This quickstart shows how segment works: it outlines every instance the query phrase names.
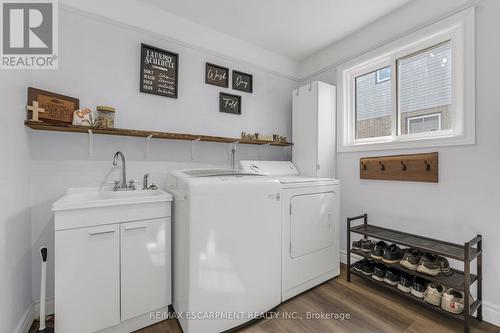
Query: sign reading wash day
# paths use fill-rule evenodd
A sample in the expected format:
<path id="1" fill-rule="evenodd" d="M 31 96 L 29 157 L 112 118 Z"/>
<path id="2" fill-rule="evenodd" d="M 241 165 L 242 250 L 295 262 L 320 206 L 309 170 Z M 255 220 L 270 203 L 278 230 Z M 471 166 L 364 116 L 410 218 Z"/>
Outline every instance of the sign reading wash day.
<path id="1" fill-rule="evenodd" d="M 2 0 L 0 4 L 1 30 L 0 54 L 1 58 L 0 69 L 57 69 L 58 65 L 58 33 L 57 29 L 58 25 L 58 5 L 57 0 L 47 1 L 24 1 Z"/>

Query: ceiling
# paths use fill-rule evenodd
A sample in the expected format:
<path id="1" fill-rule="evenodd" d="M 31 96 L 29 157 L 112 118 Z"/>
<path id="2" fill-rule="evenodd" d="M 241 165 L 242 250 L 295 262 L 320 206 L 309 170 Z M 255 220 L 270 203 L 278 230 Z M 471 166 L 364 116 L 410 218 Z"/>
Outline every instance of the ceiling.
<path id="1" fill-rule="evenodd" d="M 239 39 L 297 61 L 301 61 L 401 6 L 411 0 L 181 0 L 139 0 L 142 2 L 185 19 Z"/>

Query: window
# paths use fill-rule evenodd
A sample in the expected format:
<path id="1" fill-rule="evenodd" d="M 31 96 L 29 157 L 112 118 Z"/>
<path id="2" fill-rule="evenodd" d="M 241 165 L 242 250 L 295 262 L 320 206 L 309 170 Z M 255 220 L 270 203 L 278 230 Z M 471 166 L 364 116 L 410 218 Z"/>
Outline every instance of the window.
<path id="1" fill-rule="evenodd" d="M 434 131 L 438 131 L 442 129 L 441 120 L 441 114 L 432 114 L 428 115 L 412 117 L 407 118 L 406 125 L 406 133 L 408 134 L 429 132 Z"/>
<path id="2" fill-rule="evenodd" d="M 474 144 L 474 9 L 471 8 L 386 45 L 341 65 L 337 69 L 339 129 L 338 152 L 351 151 L 464 144 Z"/>
<path id="3" fill-rule="evenodd" d="M 376 71 L 376 82 L 377 84 L 380 83 L 390 80 L 391 74 L 391 69 L 389 66 L 382 69 Z"/>
<path id="4" fill-rule="evenodd" d="M 357 77 L 355 78 L 356 92 L 355 113 L 356 111 L 356 139 L 360 139 L 385 136 L 391 135 L 391 92 L 390 77 L 384 81 L 380 82 L 378 80 L 380 72 L 385 70 L 381 69 Z"/>

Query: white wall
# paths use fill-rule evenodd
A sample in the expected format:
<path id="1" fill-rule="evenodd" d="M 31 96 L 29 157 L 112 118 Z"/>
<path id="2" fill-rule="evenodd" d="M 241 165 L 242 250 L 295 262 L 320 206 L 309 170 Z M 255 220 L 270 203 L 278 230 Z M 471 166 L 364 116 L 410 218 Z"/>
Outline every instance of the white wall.
<path id="1" fill-rule="evenodd" d="M 93 108 L 97 105 L 111 105 L 117 108 L 115 127 L 239 137 L 241 132 L 278 133 L 290 137 L 291 119 L 291 92 L 296 85 L 295 81 L 237 62 L 215 56 L 208 52 L 175 43 L 159 36 L 62 7 L 60 11 L 60 68 L 54 71 L 38 71 L 34 73 L 33 86 L 80 98 L 81 107 Z M 191 167 L 214 166 L 229 167 L 229 144 L 195 143 L 195 160 L 191 161 L 191 143 L 183 141 L 152 140 L 149 159 L 145 160 L 145 139 L 108 136 L 94 136 L 94 156 L 88 157 L 88 135 L 78 134 L 32 131 L 31 176 L 33 287 L 33 299 L 38 299 L 40 262 L 37 249 L 43 243 L 53 250 L 54 239 L 52 203 L 60 197 L 68 187 L 97 186 L 105 179 L 109 181 L 119 178 L 119 170 L 112 167 L 113 154 L 118 150 L 123 151 L 128 162 L 127 169 L 129 177 L 140 181 L 144 172 L 150 172 L 154 182 L 161 185 L 168 170 Z M 173 99 L 139 92 L 140 42 L 180 53 L 179 98 Z M 253 74 L 254 92 L 250 94 L 220 88 L 204 83 L 204 68 L 206 61 Z M 222 90 L 242 95 L 242 116 L 218 112 L 218 93 Z M 262 157 L 266 159 L 288 159 L 289 148 L 269 147 L 261 150 Z M 259 159 L 258 146 L 241 145 L 238 149 L 236 158 Z M 48 295 L 53 295 L 54 271 L 52 258 L 49 254 Z"/>
<path id="2" fill-rule="evenodd" d="M 483 275 L 484 318 L 500 326 L 500 290 L 497 285 L 500 274 L 500 262 L 497 255 L 500 251 L 500 243 L 498 239 L 500 228 L 497 209 L 500 202 L 500 179 L 497 174 L 500 163 L 500 99 L 498 98 L 500 70 L 497 59 L 500 52 L 500 44 L 494 41 L 492 36 L 500 30 L 500 2 L 496 0 L 485 0 L 480 2 L 476 10 L 476 145 L 427 149 L 394 150 L 348 153 L 339 153 L 337 160 L 337 176 L 342 182 L 342 196 L 341 200 L 342 220 L 363 213 L 368 213 L 370 223 L 381 225 L 454 242 L 462 243 L 471 239 L 477 234 L 482 234 L 484 238 Z M 359 180 L 359 161 L 361 157 L 423 152 L 439 151 L 439 184 L 433 184 L 404 182 Z M 341 51 L 350 57 L 359 55 L 359 50 L 368 49 L 377 41 L 380 35 L 390 35 L 392 29 L 390 22 L 378 22 L 386 27 L 387 31 L 373 30 L 369 26 L 342 43 L 353 47 Z M 336 83 L 335 69 L 330 69 L 310 79 Z M 346 250 L 346 227 L 343 223 L 341 249 Z M 410 15 L 420 16 L 418 12 Z"/>
<path id="3" fill-rule="evenodd" d="M 1 209 L 0 222 L 0 313 L 1 332 L 15 332 L 19 321 L 28 310 L 32 300 L 31 287 L 31 229 L 29 205 L 29 184 L 30 176 L 29 133 L 23 124 L 25 118 L 26 88 L 31 79 L 31 73 L 27 71 L 1 71 L 0 76 L 0 100 L 2 104 L 2 120 L 0 124 L 0 205 Z"/>
<path id="4" fill-rule="evenodd" d="M 351 57 L 359 55 L 359 53 L 368 51 L 371 48 L 379 46 L 391 40 L 396 39 L 408 33 L 409 31 L 420 28 L 431 22 L 442 18 L 454 12 L 481 0 L 413 0 L 407 4 L 379 19 L 373 23 L 365 27 L 343 39 L 329 46 L 306 59 L 299 64 L 298 76 L 305 80 L 311 76 L 319 74 L 329 69 L 333 69 L 337 65 Z"/>

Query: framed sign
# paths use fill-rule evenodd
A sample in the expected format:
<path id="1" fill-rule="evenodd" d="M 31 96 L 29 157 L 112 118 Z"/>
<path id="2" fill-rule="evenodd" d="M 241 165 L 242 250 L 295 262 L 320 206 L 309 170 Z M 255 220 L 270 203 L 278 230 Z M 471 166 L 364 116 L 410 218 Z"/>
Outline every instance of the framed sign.
<path id="1" fill-rule="evenodd" d="M 219 97 L 219 111 L 221 112 L 230 113 L 234 114 L 241 115 L 241 96 L 229 94 L 228 93 L 220 92 Z"/>
<path id="2" fill-rule="evenodd" d="M 227 88 L 228 88 L 229 84 L 229 70 L 228 68 L 212 64 L 207 62 L 205 68 L 205 83 Z"/>
<path id="3" fill-rule="evenodd" d="M 253 91 L 253 79 L 252 75 L 234 70 L 233 69 L 232 78 L 232 89 L 250 93 L 254 92 Z"/>
<path id="4" fill-rule="evenodd" d="M 43 90 L 31 87 L 28 87 L 28 105 L 33 105 L 33 102 L 38 102 L 38 107 L 43 108 L 44 112 L 39 114 L 39 119 L 48 123 L 63 124 L 72 124 L 73 116 L 74 111 L 79 109 L 79 99 Z M 28 114 L 28 119 L 30 118 Z"/>
<path id="5" fill-rule="evenodd" d="M 145 44 L 141 44 L 140 92 L 147 93 L 174 98 L 178 98 L 178 54 L 151 46 Z"/>

